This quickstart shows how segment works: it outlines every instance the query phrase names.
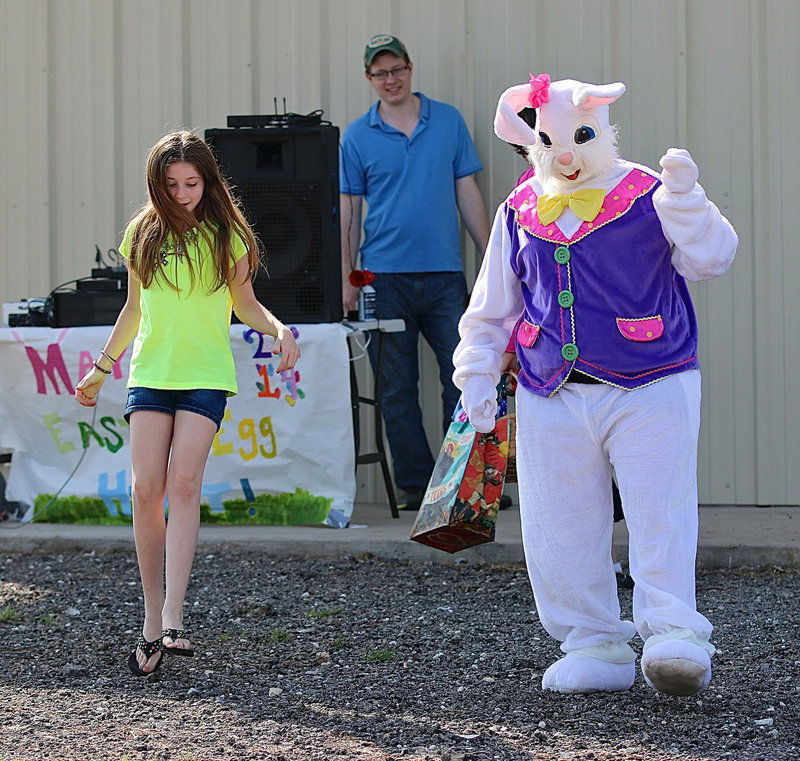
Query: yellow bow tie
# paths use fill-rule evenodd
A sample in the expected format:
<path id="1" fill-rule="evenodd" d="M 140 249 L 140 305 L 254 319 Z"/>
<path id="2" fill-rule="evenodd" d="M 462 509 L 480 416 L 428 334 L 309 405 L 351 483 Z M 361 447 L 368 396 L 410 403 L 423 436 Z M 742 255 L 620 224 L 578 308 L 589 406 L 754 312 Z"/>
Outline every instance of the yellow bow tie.
<path id="1" fill-rule="evenodd" d="M 539 196 L 537 200 L 537 212 L 540 221 L 543 225 L 547 225 L 556 220 L 567 206 L 580 218 L 586 221 L 593 221 L 600 211 L 605 197 L 605 191 L 601 189 L 585 189 L 569 194 L 552 194 Z"/>

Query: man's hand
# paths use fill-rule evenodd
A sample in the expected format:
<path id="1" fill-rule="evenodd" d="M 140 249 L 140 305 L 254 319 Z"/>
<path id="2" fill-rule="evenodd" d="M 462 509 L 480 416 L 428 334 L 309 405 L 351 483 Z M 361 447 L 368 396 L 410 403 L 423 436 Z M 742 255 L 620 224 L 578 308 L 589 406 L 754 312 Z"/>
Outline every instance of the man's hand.
<path id="1" fill-rule="evenodd" d="M 358 294 L 360 289 L 352 285 L 346 277 L 343 280 L 342 289 L 343 307 L 345 318 L 349 312 L 357 309 Z"/>
<path id="2" fill-rule="evenodd" d="M 520 365 L 517 356 L 515 352 L 503 352 L 501 359 L 500 374 L 508 372 L 516 375 L 519 371 Z"/>

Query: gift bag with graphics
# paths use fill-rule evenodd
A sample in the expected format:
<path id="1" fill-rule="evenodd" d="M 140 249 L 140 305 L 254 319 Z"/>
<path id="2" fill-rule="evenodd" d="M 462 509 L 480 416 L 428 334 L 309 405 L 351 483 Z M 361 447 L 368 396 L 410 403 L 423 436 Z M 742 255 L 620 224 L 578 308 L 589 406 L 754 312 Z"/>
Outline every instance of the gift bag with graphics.
<path id="1" fill-rule="evenodd" d="M 509 401 L 515 397 L 518 380 L 515 372 L 509 371 L 502 375 L 497 388 L 498 392 L 498 404 L 497 419 L 508 418 L 508 436 L 509 448 L 505 479 L 505 484 L 517 482 L 515 433 L 516 425 L 516 413 L 511 410 Z M 453 421 L 464 422 L 469 419 L 463 407 L 460 399 L 453 414 Z"/>
<path id="2" fill-rule="evenodd" d="M 450 425 L 441 448 L 411 535 L 411 539 L 451 553 L 473 545 L 494 540 L 496 519 L 507 465 L 509 441 L 509 420 L 505 417 L 497 420 L 493 431 L 483 434 L 477 432 L 469 422 L 456 420 Z"/>

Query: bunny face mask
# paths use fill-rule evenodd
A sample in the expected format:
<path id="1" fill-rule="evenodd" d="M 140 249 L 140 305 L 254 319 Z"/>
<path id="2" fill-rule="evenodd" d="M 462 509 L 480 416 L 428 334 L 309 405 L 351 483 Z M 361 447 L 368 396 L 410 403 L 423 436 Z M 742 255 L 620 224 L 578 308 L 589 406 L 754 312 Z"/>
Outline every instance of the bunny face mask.
<path id="1" fill-rule="evenodd" d="M 618 158 L 615 128 L 609 124 L 608 106 L 624 93 L 626 87 L 621 83 L 595 85 L 569 80 L 551 82 L 547 74 L 532 77 L 528 84 L 515 86 L 505 91 L 500 98 L 495 118 L 495 133 L 507 142 L 528 146 L 528 154 L 536 169 L 536 176 L 548 192 L 566 193 L 588 186 L 612 170 Z M 535 107 L 537 115 L 535 132 L 517 114 L 525 107 Z"/>

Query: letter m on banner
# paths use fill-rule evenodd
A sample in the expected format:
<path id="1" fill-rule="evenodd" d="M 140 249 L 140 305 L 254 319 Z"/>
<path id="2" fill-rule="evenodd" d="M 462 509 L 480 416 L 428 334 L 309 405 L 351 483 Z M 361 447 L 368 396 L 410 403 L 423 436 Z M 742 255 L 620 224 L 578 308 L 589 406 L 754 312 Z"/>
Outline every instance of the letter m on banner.
<path id="1" fill-rule="evenodd" d="M 60 377 L 67 393 L 74 394 L 74 389 L 71 383 L 60 347 L 56 342 L 48 346 L 46 361 L 43 361 L 38 352 L 33 348 L 26 345 L 25 350 L 36 376 L 37 394 L 47 394 L 45 376 L 49 379 L 57 395 L 62 393 L 56 375 Z"/>

